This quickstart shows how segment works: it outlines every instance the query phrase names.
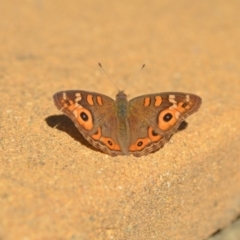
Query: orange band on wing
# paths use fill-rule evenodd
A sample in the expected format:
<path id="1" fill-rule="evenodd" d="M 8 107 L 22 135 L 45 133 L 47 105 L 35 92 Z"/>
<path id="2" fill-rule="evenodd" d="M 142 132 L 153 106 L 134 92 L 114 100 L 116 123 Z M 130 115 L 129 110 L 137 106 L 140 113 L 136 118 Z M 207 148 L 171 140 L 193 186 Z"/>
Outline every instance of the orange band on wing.
<path id="1" fill-rule="evenodd" d="M 151 102 L 150 99 L 150 97 L 145 97 L 144 100 L 144 106 L 149 106 Z"/>
<path id="2" fill-rule="evenodd" d="M 105 137 L 101 137 L 100 140 L 102 142 L 106 145 L 109 149 L 119 151 L 121 150 L 119 145 L 117 144 L 110 138 Z"/>
<path id="3" fill-rule="evenodd" d="M 96 133 L 91 136 L 94 140 L 99 140 L 101 137 L 101 133 L 102 135 L 101 130 L 101 128 L 99 127 Z"/>
<path id="4" fill-rule="evenodd" d="M 77 107 L 73 104 L 75 103 L 71 100 L 67 99 L 66 100 L 62 98 L 60 101 L 60 102 L 64 109 L 65 108 L 69 110 L 70 111 L 72 111 Z"/>
<path id="5" fill-rule="evenodd" d="M 160 96 L 155 96 L 155 101 L 154 106 L 156 107 L 161 105 L 162 101 L 162 97 Z"/>
<path id="6" fill-rule="evenodd" d="M 183 113 L 190 109 L 192 107 L 193 103 L 191 102 L 179 102 L 177 105 L 176 111 L 177 110 L 181 113 Z"/>
<path id="7" fill-rule="evenodd" d="M 133 152 L 135 151 L 139 151 L 143 149 L 144 147 L 145 149 L 145 146 L 149 144 L 151 141 L 149 138 L 141 138 L 139 139 L 135 142 L 135 143 L 130 146 L 129 150 Z"/>
<path id="8" fill-rule="evenodd" d="M 160 113 L 158 117 L 158 126 L 161 130 L 165 131 L 170 129 L 177 121 L 177 118 L 178 120 L 180 114 L 177 110 L 173 109 L 167 109 L 161 112 Z"/>
<path id="9" fill-rule="evenodd" d="M 151 140 L 151 141 L 155 142 L 162 138 L 159 134 L 155 133 L 152 127 L 149 127 L 148 130 L 148 135 Z"/>
<path id="10" fill-rule="evenodd" d="M 97 101 L 98 105 L 102 106 L 103 105 L 102 98 L 103 97 L 97 96 Z"/>
<path id="11" fill-rule="evenodd" d="M 89 94 L 87 96 L 87 101 L 90 105 L 94 105 L 93 99 L 93 95 Z"/>
<path id="12" fill-rule="evenodd" d="M 83 128 L 87 130 L 91 130 L 93 127 L 93 120 L 91 112 L 84 108 L 78 107 L 80 108 L 76 108 L 73 112 L 74 115 L 78 122 Z"/>
<path id="13" fill-rule="evenodd" d="M 97 140 L 105 144 L 108 148 L 112 150 L 119 151 L 121 150 L 119 145 L 114 142 L 111 138 L 105 137 L 102 136 L 102 132 L 100 127 L 99 127 L 96 133 L 91 136 L 93 138 L 91 139 Z"/>

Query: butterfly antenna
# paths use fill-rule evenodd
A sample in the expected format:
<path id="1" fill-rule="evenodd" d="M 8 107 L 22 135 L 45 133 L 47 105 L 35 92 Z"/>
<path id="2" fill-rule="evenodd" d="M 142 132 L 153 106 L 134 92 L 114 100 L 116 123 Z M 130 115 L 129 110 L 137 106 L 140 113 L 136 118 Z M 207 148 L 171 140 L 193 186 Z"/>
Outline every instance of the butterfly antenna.
<path id="1" fill-rule="evenodd" d="M 142 70 L 146 65 L 147 64 L 143 64 L 141 68 L 135 75 L 133 78 L 134 79 L 136 79 L 138 77 Z"/>
<path id="2" fill-rule="evenodd" d="M 113 84 L 117 89 L 119 92 L 119 90 L 116 84 L 115 83 L 110 77 L 107 73 L 102 66 L 102 64 L 100 63 L 98 63 L 99 66 L 106 75 L 108 78 Z"/>

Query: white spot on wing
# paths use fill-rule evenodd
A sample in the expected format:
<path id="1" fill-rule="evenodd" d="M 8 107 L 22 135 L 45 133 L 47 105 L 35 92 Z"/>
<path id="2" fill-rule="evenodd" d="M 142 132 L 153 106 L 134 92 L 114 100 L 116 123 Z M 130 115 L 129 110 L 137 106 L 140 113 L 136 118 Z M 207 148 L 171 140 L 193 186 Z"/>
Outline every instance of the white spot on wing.
<path id="1" fill-rule="evenodd" d="M 173 103 L 174 104 L 178 103 L 175 101 L 175 95 L 169 95 L 169 102 Z"/>
<path id="2" fill-rule="evenodd" d="M 81 106 L 79 107 L 82 107 L 78 102 L 82 100 L 82 97 L 80 93 L 76 93 L 75 96 L 76 96 L 75 101 L 75 106 L 77 107 Z"/>
<path id="3" fill-rule="evenodd" d="M 82 97 L 80 93 L 76 93 L 75 96 L 76 96 L 75 101 L 76 102 L 78 102 L 82 100 Z"/>

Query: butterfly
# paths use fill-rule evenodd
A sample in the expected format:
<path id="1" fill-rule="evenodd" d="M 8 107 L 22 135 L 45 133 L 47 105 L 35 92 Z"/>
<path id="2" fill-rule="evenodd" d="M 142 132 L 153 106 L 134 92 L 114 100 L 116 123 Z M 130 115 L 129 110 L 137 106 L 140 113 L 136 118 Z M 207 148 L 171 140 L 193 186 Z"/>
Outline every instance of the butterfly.
<path id="1" fill-rule="evenodd" d="M 101 151 L 112 156 L 133 154 L 134 156 L 139 157 L 154 152 L 163 146 L 178 129 L 180 124 L 190 115 L 198 110 L 202 101 L 200 97 L 194 94 L 187 93 L 173 92 L 160 93 L 143 95 L 132 99 L 129 102 L 124 91 L 119 91 L 116 96 L 116 100 L 102 94 L 79 90 L 58 91 L 53 97 L 56 107 L 60 110 L 72 120 L 79 131 L 88 142 Z"/>

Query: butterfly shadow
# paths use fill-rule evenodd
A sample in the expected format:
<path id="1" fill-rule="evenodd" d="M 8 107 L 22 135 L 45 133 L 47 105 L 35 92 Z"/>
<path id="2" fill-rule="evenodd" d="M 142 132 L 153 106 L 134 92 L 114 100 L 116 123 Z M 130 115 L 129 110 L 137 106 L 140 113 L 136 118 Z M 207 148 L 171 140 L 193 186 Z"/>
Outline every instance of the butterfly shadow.
<path id="1" fill-rule="evenodd" d="M 71 119 L 64 115 L 54 115 L 47 117 L 45 120 L 49 127 L 50 126 L 51 128 L 55 128 L 61 131 L 65 132 L 69 135 L 75 140 L 79 142 L 83 145 L 93 150 L 98 151 L 98 150 L 91 145 L 82 135 L 77 129 Z"/>
<path id="2" fill-rule="evenodd" d="M 181 131 L 186 129 L 188 125 L 189 124 L 185 121 L 184 121 L 182 122 L 181 122 L 178 128 L 178 131 Z"/>

